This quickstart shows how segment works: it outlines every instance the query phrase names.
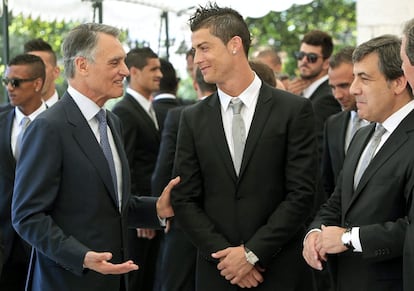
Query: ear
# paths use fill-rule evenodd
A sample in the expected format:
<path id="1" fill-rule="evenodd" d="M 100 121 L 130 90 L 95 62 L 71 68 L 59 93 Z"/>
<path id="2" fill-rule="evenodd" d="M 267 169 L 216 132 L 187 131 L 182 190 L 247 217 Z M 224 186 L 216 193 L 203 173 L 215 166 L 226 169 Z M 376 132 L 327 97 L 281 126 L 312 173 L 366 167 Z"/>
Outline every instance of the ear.
<path id="1" fill-rule="evenodd" d="M 322 65 L 323 69 L 327 71 L 329 68 L 329 58 L 328 58 L 324 60 Z"/>
<path id="2" fill-rule="evenodd" d="M 78 72 L 83 75 L 88 73 L 88 62 L 86 58 L 81 56 L 77 56 L 74 61 L 75 67 L 76 67 Z"/>
<path id="3" fill-rule="evenodd" d="M 35 92 L 40 92 L 44 83 L 44 80 L 40 79 L 42 78 L 37 78 L 34 83 L 34 88 Z"/>
<path id="4" fill-rule="evenodd" d="M 403 75 L 392 81 L 392 83 L 394 86 L 394 94 L 398 95 L 402 93 L 403 93 L 404 90 L 406 90 L 407 84 L 407 78 L 404 76 L 406 75 Z"/>
<path id="5" fill-rule="evenodd" d="M 53 80 L 55 80 L 59 77 L 60 73 L 60 68 L 59 66 L 55 66 L 53 69 Z"/>
<path id="6" fill-rule="evenodd" d="M 236 55 L 240 53 L 244 53 L 242 40 L 239 36 L 235 36 L 231 38 L 227 44 L 227 47 L 231 55 Z"/>

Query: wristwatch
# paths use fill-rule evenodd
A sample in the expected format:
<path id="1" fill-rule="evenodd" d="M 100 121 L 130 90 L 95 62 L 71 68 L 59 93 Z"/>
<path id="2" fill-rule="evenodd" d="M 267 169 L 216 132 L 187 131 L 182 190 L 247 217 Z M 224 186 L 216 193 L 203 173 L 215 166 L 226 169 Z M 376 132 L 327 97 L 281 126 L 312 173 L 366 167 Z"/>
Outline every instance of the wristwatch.
<path id="1" fill-rule="evenodd" d="M 349 249 L 354 249 L 354 246 L 352 244 L 352 235 L 351 237 L 352 228 L 347 228 L 344 232 L 341 237 L 341 242 L 342 240 L 343 245 Z"/>
<path id="2" fill-rule="evenodd" d="M 255 265 L 259 260 L 257 256 L 249 249 L 247 247 L 243 247 L 245 248 L 245 255 L 247 262 L 253 265 Z"/>

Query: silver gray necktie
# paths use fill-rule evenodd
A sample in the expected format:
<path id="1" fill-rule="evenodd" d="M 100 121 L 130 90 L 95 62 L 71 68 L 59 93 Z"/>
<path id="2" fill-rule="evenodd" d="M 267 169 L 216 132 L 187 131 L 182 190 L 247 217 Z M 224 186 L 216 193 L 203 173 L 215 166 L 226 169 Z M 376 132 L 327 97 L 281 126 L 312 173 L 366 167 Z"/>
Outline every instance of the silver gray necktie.
<path id="1" fill-rule="evenodd" d="M 239 98 L 232 98 L 229 106 L 233 109 L 232 129 L 232 133 L 233 143 L 234 154 L 233 161 L 235 170 L 238 176 L 240 169 L 243 155 L 245 144 L 246 135 L 244 122 L 242 117 L 240 113 L 243 104 Z"/>
<path id="2" fill-rule="evenodd" d="M 20 127 L 21 129 L 17 137 L 16 142 L 15 153 L 15 157 L 16 161 L 19 159 L 20 155 L 21 147 L 22 143 L 22 139 L 25 132 L 27 128 L 31 121 L 29 117 L 25 116 L 21 121 L 20 123 Z"/>
<path id="3" fill-rule="evenodd" d="M 112 177 L 115 193 L 117 193 L 117 181 L 114 161 L 109 141 L 108 137 L 107 128 L 107 123 L 106 114 L 104 109 L 101 109 L 96 115 L 96 117 L 99 123 L 98 127 L 100 138 L 100 145 L 102 149 L 109 166 L 110 172 Z"/>
<path id="4" fill-rule="evenodd" d="M 372 136 L 367 148 L 364 155 L 364 152 L 359 162 L 359 170 L 355 173 L 354 182 L 354 189 L 356 189 L 361 178 L 364 172 L 368 166 L 374 156 L 374 154 L 381 140 L 381 138 L 386 131 L 386 130 L 382 125 L 378 123 L 374 133 Z"/>
<path id="5" fill-rule="evenodd" d="M 362 119 L 359 118 L 358 115 L 355 115 L 352 120 L 351 125 L 351 130 L 349 138 L 348 142 L 347 140 L 346 150 L 347 152 L 350 143 L 352 140 L 357 130 L 362 127 Z"/>
<path id="6" fill-rule="evenodd" d="M 157 120 L 155 111 L 152 104 L 151 104 L 149 109 L 149 113 L 151 118 L 152 119 L 157 130 L 159 129 L 158 122 Z"/>

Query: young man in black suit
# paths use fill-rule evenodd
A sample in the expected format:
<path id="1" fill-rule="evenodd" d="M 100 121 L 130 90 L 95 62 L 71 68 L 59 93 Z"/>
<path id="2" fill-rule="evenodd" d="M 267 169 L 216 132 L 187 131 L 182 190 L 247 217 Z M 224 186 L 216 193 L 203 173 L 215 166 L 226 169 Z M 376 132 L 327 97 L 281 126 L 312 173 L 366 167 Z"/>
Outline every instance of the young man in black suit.
<path id="1" fill-rule="evenodd" d="M 221 8 L 214 4 L 199 8 L 191 18 L 192 46 L 195 51 L 194 64 L 200 68 L 206 82 L 215 83 L 219 91 L 182 111 L 174 167 L 181 176 L 181 185 L 172 194 L 172 202 L 178 223 L 198 249 L 196 272 L 196 291 L 233 290 L 239 287 L 250 287 L 254 290 L 311 290 L 310 270 L 300 256 L 306 219 L 310 212 L 314 194 L 317 169 L 315 127 L 314 114 L 309 100 L 275 88 L 263 83 L 250 67 L 247 56 L 250 45 L 250 34 L 242 16 L 232 8 Z M 240 113 L 235 107 L 242 105 Z M 234 139 L 232 132 L 232 123 L 234 127 Z"/>
<path id="2" fill-rule="evenodd" d="M 14 57 L 7 65 L 3 81 L 8 93 L 11 105 L 9 109 L 0 113 L 0 227 L 0 231 L 3 235 L 1 244 L 4 244 L 4 262 L 2 262 L 3 271 L 0 277 L 0 290 L 20 291 L 24 290 L 30 256 L 30 246 L 17 234 L 12 225 L 11 218 L 11 208 L 14 185 L 15 172 L 19 149 L 19 137 L 24 131 L 27 125 L 24 121 L 27 117 L 29 123 L 35 119 L 38 115 L 46 109 L 45 105 L 42 101 L 41 93 L 45 78 L 45 66 L 43 62 L 39 57 L 31 55 L 24 54 Z"/>
<path id="3" fill-rule="evenodd" d="M 311 225 L 304 242 L 303 255 L 308 264 L 316 269 L 322 269 L 322 261 L 327 260 L 327 254 L 336 255 L 337 273 L 335 277 L 337 290 L 352 290 L 356 291 L 375 290 L 381 291 L 392 290 L 402 290 L 403 244 L 408 223 L 407 218 L 411 194 L 414 190 L 414 156 L 412 152 L 414 145 L 414 107 L 413 94 L 401 67 L 400 49 L 401 43 L 400 39 L 392 35 L 385 35 L 370 40 L 357 47 L 353 55 L 354 71 L 355 78 L 350 89 L 356 99 L 359 117 L 372 122 L 357 132 L 348 150 L 335 190 L 328 200 L 321 208 Z"/>
<path id="4" fill-rule="evenodd" d="M 152 192 L 151 185 L 151 177 L 153 173 L 159 149 L 160 139 L 159 122 L 152 104 L 152 94 L 159 90 L 160 83 L 162 76 L 160 60 L 157 55 L 148 47 L 136 48 L 129 51 L 125 61 L 130 73 L 127 78 L 128 86 L 124 96 L 114 107 L 112 111 L 120 118 L 123 128 L 123 137 L 131 174 L 131 194 L 138 196 L 147 195 Z M 129 229 L 128 234 L 128 241 L 131 258 L 140 265 L 140 272 L 135 272 L 129 276 L 130 289 L 135 290 L 152 290 L 155 277 L 155 264 L 159 247 L 159 240 L 155 229 Z"/>

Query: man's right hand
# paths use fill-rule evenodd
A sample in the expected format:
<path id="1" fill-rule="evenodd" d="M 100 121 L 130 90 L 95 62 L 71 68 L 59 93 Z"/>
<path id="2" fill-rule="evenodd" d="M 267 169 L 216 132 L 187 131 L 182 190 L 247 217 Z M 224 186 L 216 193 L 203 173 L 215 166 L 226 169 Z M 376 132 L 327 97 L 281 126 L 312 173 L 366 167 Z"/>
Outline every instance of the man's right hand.
<path id="1" fill-rule="evenodd" d="M 316 246 L 321 234 L 322 233 L 318 231 L 314 231 L 314 232 L 309 233 L 304 243 L 303 252 L 303 256 L 306 262 L 313 268 L 318 270 L 322 270 L 323 268 L 322 264 L 322 260 L 326 260 L 326 258 L 321 258 L 317 249 Z"/>
<path id="2" fill-rule="evenodd" d="M 114 264 L 109 262 L 113 255 L 109 252 L 102 252 L 100 253 L 92 251 L 88 251 L 85 256 L 84 261 L 84 267 L 105 275 L 110 274 L 116 275 L 121 274 L 127 273 L 131 271 L 138 270 L 139 267 L 131 260 L 125 262 L 120 264 Z"/>

